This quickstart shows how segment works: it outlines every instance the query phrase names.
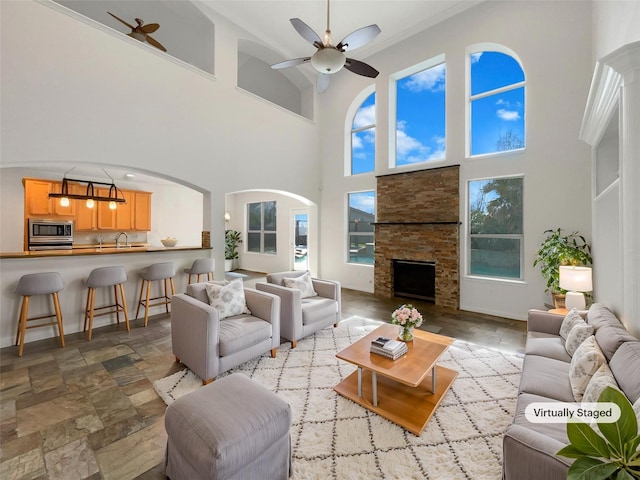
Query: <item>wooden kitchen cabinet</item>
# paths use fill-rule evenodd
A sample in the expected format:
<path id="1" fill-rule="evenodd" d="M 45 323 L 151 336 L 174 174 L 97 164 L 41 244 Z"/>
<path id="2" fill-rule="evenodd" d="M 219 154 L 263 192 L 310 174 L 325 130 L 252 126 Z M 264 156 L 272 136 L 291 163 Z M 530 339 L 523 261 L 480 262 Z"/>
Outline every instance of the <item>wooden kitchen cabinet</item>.
<path id="1" fill-rule="evenodd" d="M 89 231 L 97 229 L 97 211 L 96 207 L 92 208 L 88 208 L 86 205 L 86 200 L 73 199 L 76 205 L 75 216 L 75 231 Z M 76 184 L 71 187 L 74 194 L 82 195 L 86 193 L 86 187 Z"/>
<path id="2" fill-rule="evenodd" d="M 135 192 L 121 189 L 121 193 L 125 200 L 125 203 L 117 203 L 116 216 L 116 229 L 119 231 L 135 230 L 134 219 L 135 210 L 134 212 L 134 198 Z"/>
<path id="3" fill-rule="evenodd" d="M 51 188 L 51 182 L 46 180 L 27 179 L 23 179 L 25 191 L 25 217 L 49 217 L 53 214 L 52 201 L 48 196 Z"/>
<path id="4" fill-rule="evenodd" d="M 134 209 L 134 229 L 140 231 L 151 231 L 151 193 L 138 191 L 135 192 Z"/>
<path id="5" fill-rule="evenodd" d="M 69 205 L 65 207 L 60 204 L 61 198 L 52 198 L 49 199 L 52 204 L 53 213 L 58 216 L 70 217 L 75 215 L 76 205 L 76 200 L 69 199 Z M 50 193 L 62 193 L 62 182 L 51 182 L 50 187 Z M 67 193 L 71 194 L 74 190 L 70 187 Z"/>
<path id="6" fill-rule="evenodd" d="M 109 202 L 95 202 L 97 210 L 97 226 L 98 230 L 116 230 L 116 209 L 113 210 L 109 208 Z M 102 196 L 107 197 L 109 194 L 109 189 L 97 188 L 95 191 L 97 196 Z"/>

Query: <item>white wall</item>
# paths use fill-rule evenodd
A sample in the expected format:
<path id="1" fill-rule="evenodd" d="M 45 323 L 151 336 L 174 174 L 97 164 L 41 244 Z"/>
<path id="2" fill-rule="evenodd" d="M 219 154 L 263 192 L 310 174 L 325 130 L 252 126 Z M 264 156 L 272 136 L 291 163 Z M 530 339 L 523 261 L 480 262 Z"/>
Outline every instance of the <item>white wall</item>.
<path id="1" fill-rule="evenodd" d="M 247 34 L 237 31 L 222 19 L 213 19 L 216 26 L 215 79 L 170 61 L 152 47 L 117 36 L 77 20 L 43 4 L 30 2 L 0 2 L 1 28 L 1 166 L 27 166 L 31 163 L 72 162 L 127 167 L 153 173 L 209 193 L 210 205 L 205 204 L 205 228 L 210 230 L 218 277 L 222 275 L 224 255 L 224 193 L 252 188 L 268 188 L 292 192 L 317 202 L 319 169 L 317 131 L 313 122 L 238 91 L 236 84 L 238 38 Z M 296 182 L 285 172 L 295 172 Z"/>
<path id="2" fill-rule="evenodd" d="M 528 308 L 542 307 L 546 299 L 543 280 L 538 269 L 532 267 L 534 256 L 546 229 L 561 227 L 570 231 L 578 230 L 588 237 L 591 230 L 590 189 L 590 155 L 587 146 L 577 139 L 591 75 L 591 7 L 589 2 L 484 2 L 483 3 L 367 59 L 369 63 L 382 73 L 375 79 L 377 100 L 377 144 L 376 173 L 386 173 L 389 123 L 388 115 L 389 75 L 440 54 L 445 54 L 447 65 L 447 164 L 461 164 L 461 221 L 465 222 L 466 182 L 471 179 L 505 175 L 524 175 L 524 235 L 524 282 L 511 282 L 484 280 L 465 276 L 466 256 L 466 225 L 461 230 L 461 308 L 524 320 Z M 494 42 L 512 49 L 522 61 L 527 80 L 527 102 L 526 111 L 527 151 L 506 156 L 475 159 L 465 159 L 465 47 L 482 42 Z M 322 142 L 323 186 L 321 207 L 322 231 L 322 275 L 338 279 L 347 287 L 372 291 L 373 269 L 369 266 L 344 265 L 345 249 L 344 201 L 347 192 L 375 188 L 375 175 L 344 177 L 345 115 L 353 98 L 371 82 L 346 72 L 335 76 L 320 106 L 321 138 L 332 140 Z"/>
<path id="3" fill-rule="evenodd" d="M 593 27 L 592 58 L 594 65 L 597 60 L 628 43 L 640 40 L 640 2 L 631 0 L 618 0 L 614 1 L 594 0 L 593 5 Z"/>

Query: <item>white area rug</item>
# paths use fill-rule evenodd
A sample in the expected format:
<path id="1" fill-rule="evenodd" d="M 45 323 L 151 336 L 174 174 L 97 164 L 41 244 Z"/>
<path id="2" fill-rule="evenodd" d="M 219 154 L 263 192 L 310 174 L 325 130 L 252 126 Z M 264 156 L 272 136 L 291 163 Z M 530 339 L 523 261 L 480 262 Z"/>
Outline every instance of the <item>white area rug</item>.
<path id="1" fill-rule="evenodd" d="M 355 366 L 336 359 L 336 353 L 379 326 L 380 322 L 357 317 L 351 317 L 342 321 L 337 328 L 328 328 L 298 342 L 297 348 L 292 350 L 287 342 L 279 348 L 275 359 L 266 355 L 244 364 L 227 373 L 240 372 L 279 395 L 291 405 L 293 415 L 291 431 L 293 454 L 293 480 L 358 479 L 501 479 L 502 436 L 513 417 L 522 362 L 522 356 L 503 352 L 456 340 L 442 358 L 440 364 L 458 371 L 459 375 L 419 438 L 402 428 L 342 397 L 332 390 L 334 386 L 355 370 Z M 187 370 L 154 382 L 154 387 L 166 403 L 200 387 L 202 381 Z"/>

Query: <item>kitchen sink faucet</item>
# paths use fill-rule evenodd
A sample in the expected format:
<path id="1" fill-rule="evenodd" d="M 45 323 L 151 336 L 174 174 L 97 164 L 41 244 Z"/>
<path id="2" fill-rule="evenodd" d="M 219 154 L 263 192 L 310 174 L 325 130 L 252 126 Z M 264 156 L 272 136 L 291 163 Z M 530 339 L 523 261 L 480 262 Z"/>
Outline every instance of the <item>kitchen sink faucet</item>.
<path id="1" fill-rule="evenodd" d="M 116 244 L 116 248 L 120 248 L 119 240 L 120 240 L 121 235 L 124 235 L 125 237 L 125 245 L 123 246 L 127 247 L 129 246 L 128 241 L 128 236 L 126 232 L 121 232 L 117 234 L 116 235 L 115 240 Z"/>

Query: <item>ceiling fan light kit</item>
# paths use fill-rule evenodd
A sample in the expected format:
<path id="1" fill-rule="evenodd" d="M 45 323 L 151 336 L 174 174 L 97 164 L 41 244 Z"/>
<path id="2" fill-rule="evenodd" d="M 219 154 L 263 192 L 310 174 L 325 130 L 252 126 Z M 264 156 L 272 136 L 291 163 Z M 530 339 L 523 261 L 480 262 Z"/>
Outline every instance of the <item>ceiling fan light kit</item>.
<path id="1" fill-rule="evenodd" d="M 366 63 L 345 57 L 345 51 L 354 49 L 364 45 L 377 36 L 381 31 L 379 27 L 374 24 L 359 29 L 346 36 L 336 47 L 332 43 L 330 24 L 330 7 L 329 0 L 327 0 L 327 26 L 323 41 L 318 34 L 299 18 L 290 19 L 292 26 L 303 38 L 316 47 L 317 51 L 311 57 L 304 57 L 288 60 L 271 65 L 272 69 L 281 69 L 296 66 L 310 62 L 314 69 L 320 73 L 317 83 L 317 93 L 323 93 L 328 87 L 330 79 L 329 75 L 339 72 L 343 67 L 350 71 L 359 75 L 374 78 L 378 76 L 378 71 Z"/>

